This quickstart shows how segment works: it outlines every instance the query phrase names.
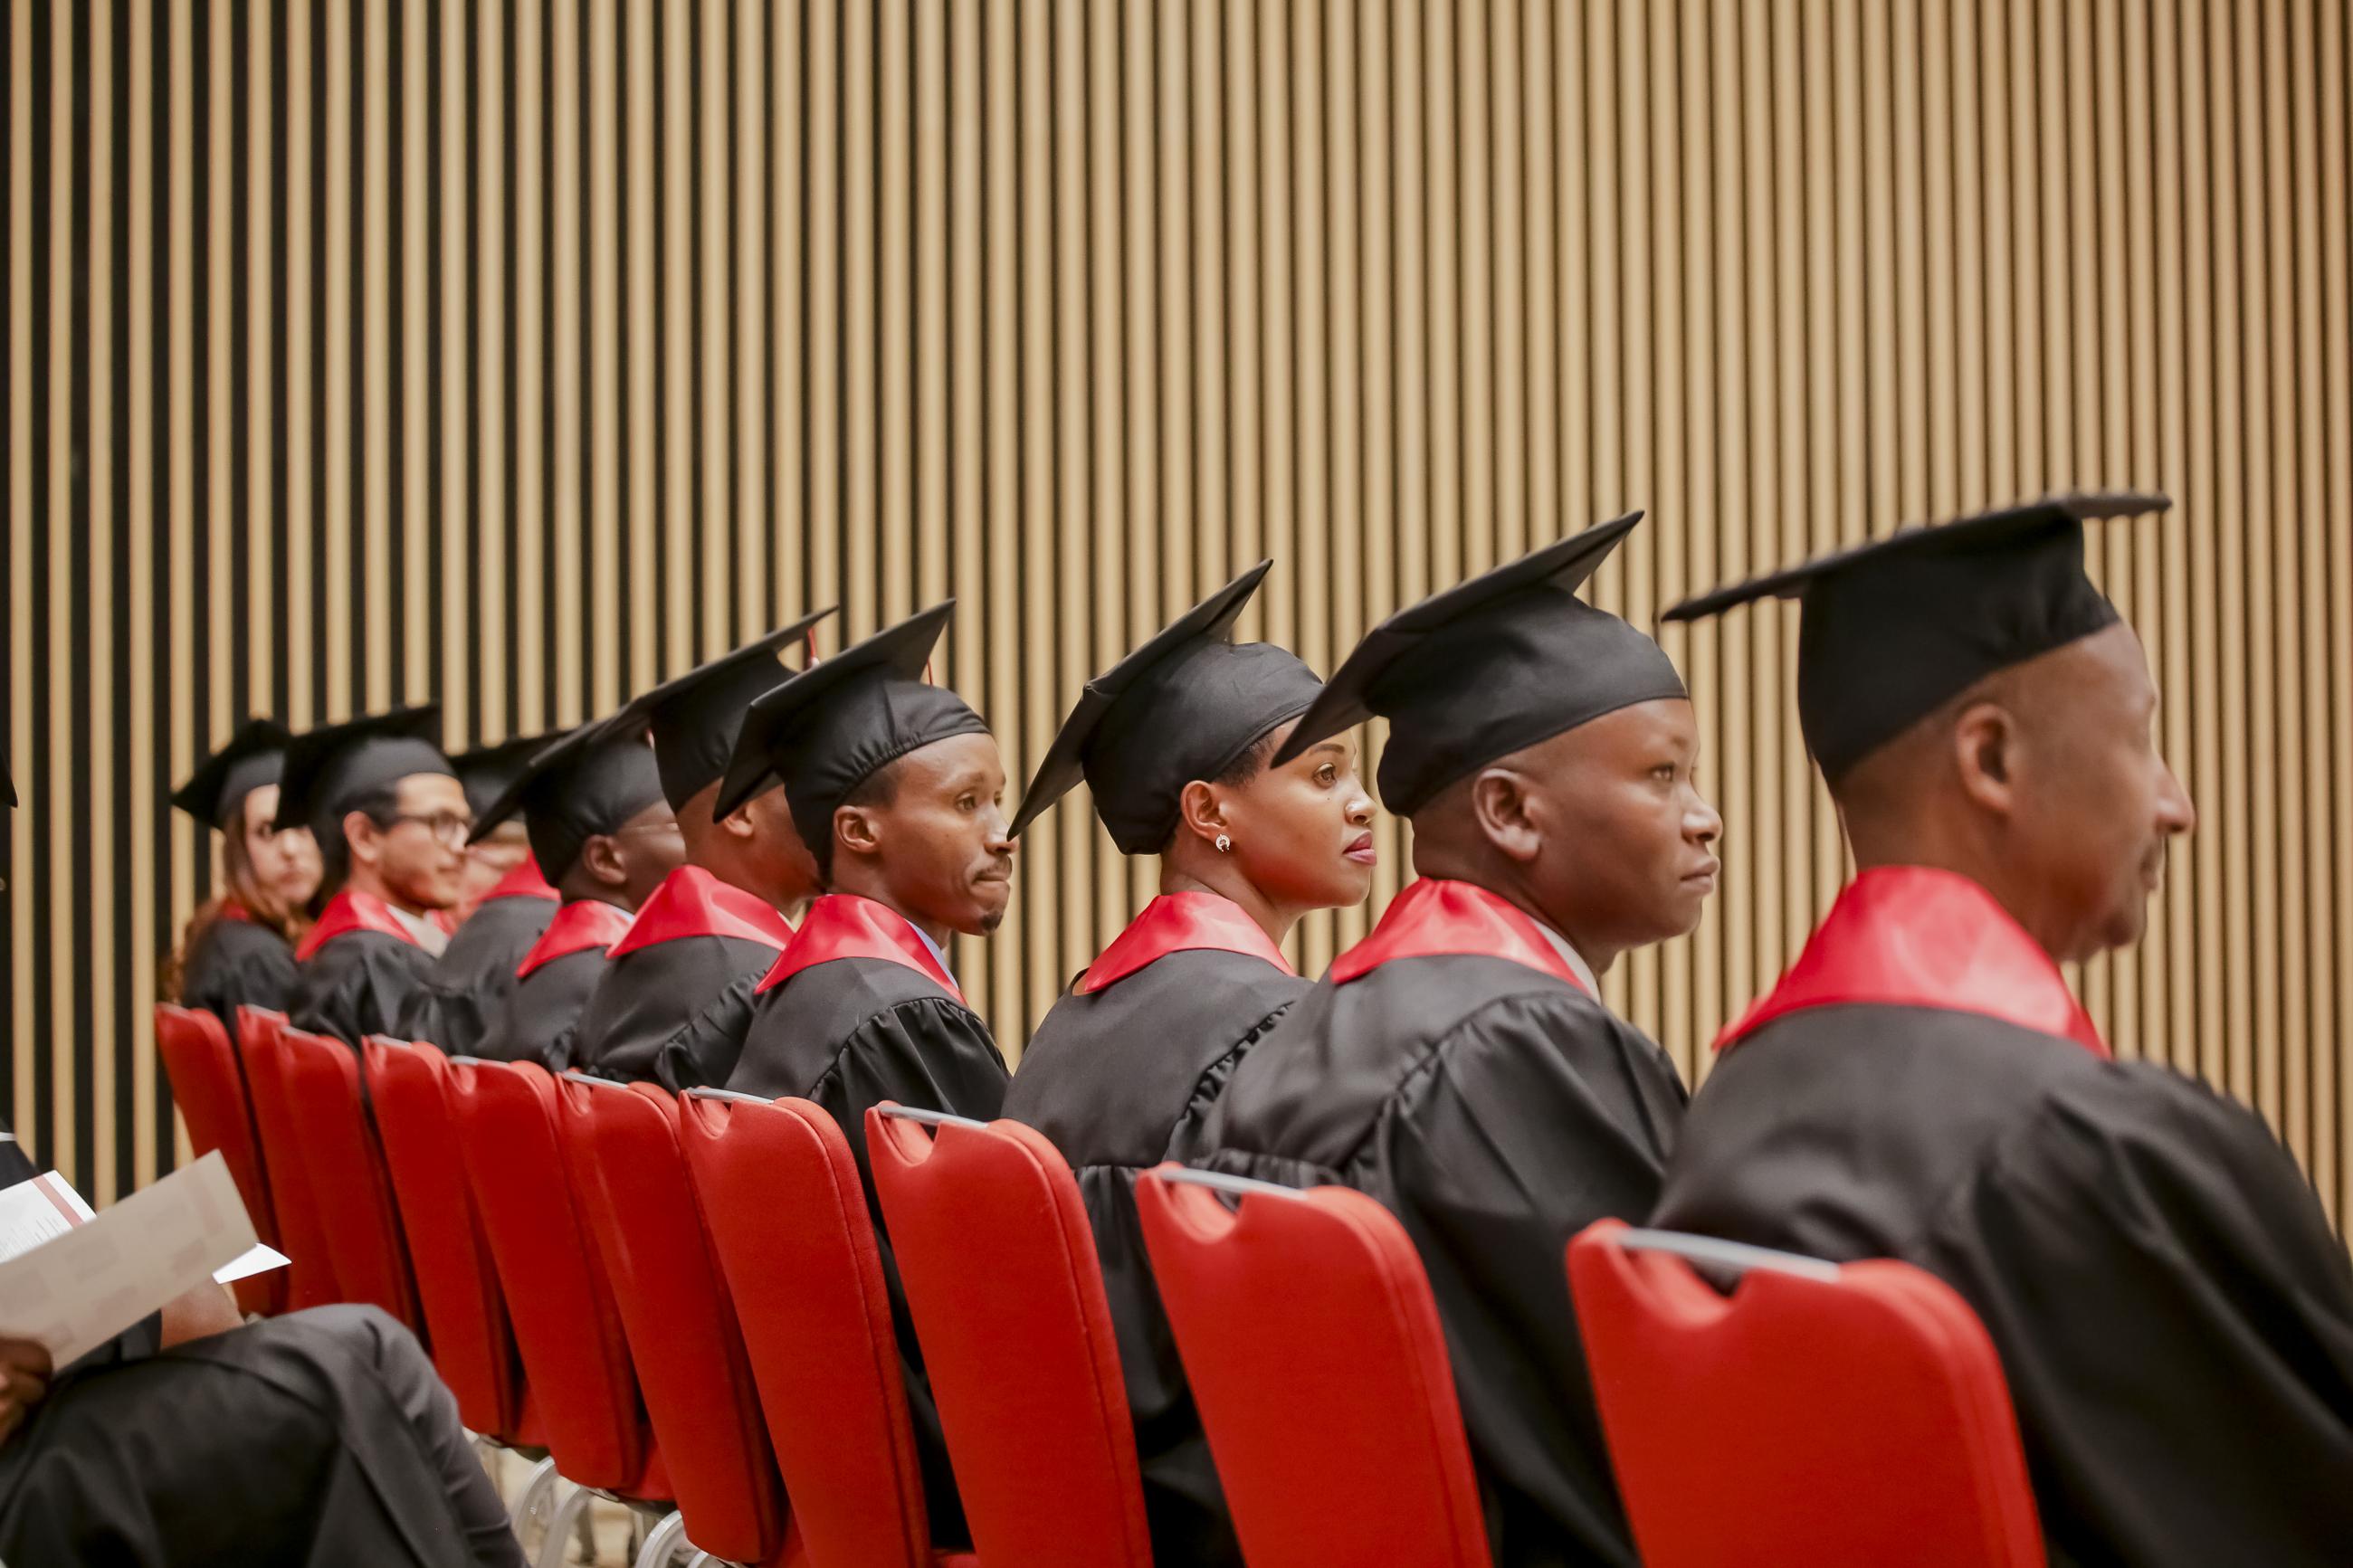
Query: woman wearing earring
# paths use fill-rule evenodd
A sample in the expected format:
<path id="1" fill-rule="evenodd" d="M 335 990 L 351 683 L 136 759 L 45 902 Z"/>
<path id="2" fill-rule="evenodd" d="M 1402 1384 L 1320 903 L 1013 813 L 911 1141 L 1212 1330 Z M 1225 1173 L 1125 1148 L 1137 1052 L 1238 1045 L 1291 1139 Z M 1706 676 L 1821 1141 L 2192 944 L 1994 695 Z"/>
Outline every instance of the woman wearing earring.
<path id="1" fill-rule="evenodd" d="M 1260 563 L 1087 686 L 1031 782 L 1011 827 L 1016 836 L 1083 777 L 1101 819 L 1124 854 L 1158 857 L 1161 891 L 1045 1016 L 1024 1052 L 1003 1112 L 1046 1133 L 1073 1167 L 1092 1221 L 1128 1387 L 1157 1561 L 1193 1563 L 1240 1562 L 1221 1495 L 1152 1280 L 1133 1199 L 1135 1176 L 1165 1158 L 1174 1129 L 1210 1101 L 1250 1046 L 1307 990 L 1281 945 L 1304 912 L 1360 903 L 1368 893 L 1375 862 L 1371 801 L 1358 779 L 1354 744 L 1337 738 L 1276 769 L 1266 763 L 1323 684 L 1293 654 L 1266 643 L 1234 645 L 1230 628 L 1271 565 Z"/>
<path id="2" fill-rule="evenodd" d="M 277 829 L 274 824 L 287 731 L 269 719 L 251 719 L 172 796 L 173 805 L 224 836 L 222 889 L 193 913 L 179 952 L 165 964 L 159 987 L 164 1000 L 213 1012 L 234 1037 L 237 1008 L 243 1005 L 283 1012 L 295 978 L 294 945 L 309 927 L 302 912 L 322 879 L 321 856 L 308 828 Z"/>

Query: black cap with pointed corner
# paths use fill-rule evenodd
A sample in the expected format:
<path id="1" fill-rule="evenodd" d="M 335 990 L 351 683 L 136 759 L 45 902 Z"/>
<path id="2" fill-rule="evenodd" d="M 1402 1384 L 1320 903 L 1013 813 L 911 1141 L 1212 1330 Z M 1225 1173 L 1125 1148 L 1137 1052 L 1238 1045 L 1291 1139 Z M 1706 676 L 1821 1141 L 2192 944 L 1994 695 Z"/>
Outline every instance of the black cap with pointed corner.
<path id="1" fill-rule="evenodd" d="M 571 870 L 588 837 L 615 833 L 638 815 L 666 797 L 654 753 L 643 735 L 605 735 L 601 725 L 589 724 L 560 735 L 539 749 L 477 816 L 472 837 L 477 842 L 519 812 L 523 817 L 534 856 L 545 879 L 559 882 Z"/>
<path id="2" fill-rule="evenodd" d="M 1671 661 L 1652 639 L 1621 619 L 1577 599 L 1575 593 L 1642 517 L 1634 511 L 1549 545 L 1402 610 L 1367 634 L 1334 676 L 1273 760 L 1279 766 L 1317 742 L 1377 715 L 1392 722 L 1377 775 L 1384 804 L 1394 814 L 1409 816 L 1445 788 L 1493 761 L 1635 703 L 1688 695 Z"/>
<path id="3" fill-rule="evenodd" d="M 1271 643 L 1234 644 L 1231 626 L 1272 566 L 1263 561 L 1222 587 L 1086 685 L 1027 788 L 1009 830 L 1017 837 L 1082 778 L 1089 784 L 1097 814 L 1123 854 L 1140 855 L 1161 850 L 1176 829 L 1183 789 L 1191 781 L 1216 778 L 1278 726 L 1309 710 L 1324 684 L 1298 657 Z"/>
<path id="4" fill-rule="evenodd" d="M 248 796 L 256 789 L 280 782 L 290 733 L 272 719 L 258 717 L 246 720 L 225 743 L 204 761 L 171 797 L 171 805 L 210 826 L 226 829 L 238 818 Z"/>
<path id="5" fill-rule="evenodd" d="M 777 656 L 835 612 L 829 607 L 812 613 L 638 696 L 596 726 L 600 740 L 649 731 L 664 793 L 674 810 L 683 811 L 690 800 L 725 774 L 745 713 L 754 700 L 785 682 L 795 673 Z"/>
<path id="6" fill-rule="evenodd" d="M 988 732 L 985 721 L 952 691 L 925 682 L 923 671 L 954 607 L 952 600 L 918 614 L 798 674 L 752 704 L 716 803 L 713 817 L 724 817 L 777 778 L 783 781 L 796 826 L 813 851 L 828 837 L 834 811 L 849 795 L 881 768 L 921 746 L 958 734 Z"/>
<path id="7" fill-rule="evenodd" d="M 423 774 L 457 775 L 438 745 L 440 716 L 438 706 L 425 705 L 361 718 L 313 730 L 290 741 L 285 756 L 276 822 L 280 827 L 309 826 L 324 849 L 341 841 L 341 822 L 355 802 L 370 792 L 395 785 L 404 778 Z"/>
<path id="8" fill-rule="evenodd" d="M 1693 620 L 1767 597 L 1798 599 L 1800 605 L 1797 684 L 1801 731 L 1825 778 L 1835 784 L 1854 764 L 1984 678 L 2115 625 L 2119 614 L 2084 572 L 2084 522 L 2160 512 L 2171 504 L 2160 494 L 2110 492 L 2053 495 L 1935 524 L 1906 526 L 1884 537 L 1689 599 L 1665 611 L 1666 620 Z"/>

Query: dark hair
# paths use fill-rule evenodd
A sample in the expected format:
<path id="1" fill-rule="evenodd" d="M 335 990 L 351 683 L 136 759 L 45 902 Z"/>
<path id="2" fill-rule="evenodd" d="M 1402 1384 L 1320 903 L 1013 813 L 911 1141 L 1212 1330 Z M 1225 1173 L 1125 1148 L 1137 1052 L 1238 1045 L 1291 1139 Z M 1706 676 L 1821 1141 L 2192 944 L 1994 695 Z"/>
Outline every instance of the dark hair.
<path id="1" fill-rule="evenodd" d="M 1238 789 L 1248 784 L 1267 768 L 1277 747 L 1277 738 L 1282 731 L 1279 724 L 1247 746 L 1222 769 L 1202 781 L 1231 789 Z M 1160 852 L 1166 854 L 1185 829 L 1180 805 L 1177 819 Z"/>
<path id="2" fill-rule="evenodd" d="M 893 803 L 896 794 L 896 777 L 903 757 L 887 763 L 868 776 L 843 796 L 837 806 L 875 806 L 887 807 Z M 831 882 L 835 841 L 830 817 L 820 842 L 807 845 L 815 860 L 820 884 L 829 887 Z"/>
<path id="3" fill-rule="evenodd" d="M 322 874 L 318 899 L 321 905 L 342 889 L 350 872 L 350 848 L 341 824 L 353 812 L 363 813 L 380 829 L 387 826 L 398 810 L 397 784 L 377 784 L 351 797 L 333 816 L 333 820 L 317 836 L 322 858 Z"/>

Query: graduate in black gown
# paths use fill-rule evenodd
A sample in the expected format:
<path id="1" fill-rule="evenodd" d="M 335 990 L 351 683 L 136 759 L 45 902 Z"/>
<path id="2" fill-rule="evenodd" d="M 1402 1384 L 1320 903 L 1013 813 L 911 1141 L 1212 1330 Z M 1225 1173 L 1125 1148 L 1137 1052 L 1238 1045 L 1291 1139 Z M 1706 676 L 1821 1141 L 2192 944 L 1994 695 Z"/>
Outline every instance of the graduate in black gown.
<path id="1" fill-rule="evenodd" d="M 1009 895 L 1014 847 L 1001 805 L 1005 782 L 997 745 L 982 719 L 951 691 L 924 683 L 923 673 L 953 605 L 944 603 L 806 671 L 753 705 L 716 806 L 724 812 L 779 775 L 795 819 L 828 888 L 758 985 L 752 1024 L 727 1089 L 759 1096 L 799 1096 L 819 1104 L 843 1128 L 865 1181 L 897 1331 L 935 1543 L 963 1544 L 963 1515 L 868 1163 L 863 1117 L 884 1100 L 987 1121 L 1000 1113 L 1008 1073 L 987 1025 L 965 1004 L 946 963 L 951 934 L 986 935 L 1000 924 Z"/>
<path id="2" fill-rule="evenodd" d="M 1017 837 L 1083 778 L 1102 822 L 1123 854 L 1158 857 L 1160 891 L 1046 1014 L 1027 1045 L 1003 1111 L 1046 1132 L 1072 1166 L 1093 1228 L 1135 1430 L 1156 1560 L 1167 1563 L 1240 1563 L 1239 1547 L 1149 1265 L 1133 1196 L 1136 1175 L 1165 1160 L 1176 1124 L 1212 1100 L 1239 1060 L 1307 990 L 1281 947 L 1303 912 L 1362 903 L 1373 874 L 1372 803 L 1358 781 L 1353 739 L 1331 736 L 1279 770 L 1266 764 L 1324 685 L 1293 654 L 1268 643 L 1234 644 L 1231 628 L 1270 568 L 1261 562 L 1089 683 L 1030 783 L 1010 829 Z"/>
<path id="3" fill-rule="evenodd" d="M 1720 1063 L 1694 1103 L 1653 1223 L 1831 1258 L 1900 1258 L 1944 1278 L 1975 1308 L 2002 1357 L 2052 1563 L 2142 1565 L 2343 1563 L 2353 1548 L 2353 1268 L 2294 1160 L 2253 1112 L 2199 1082 L 2153 1062 L 2115 1060 L 2057 967 L 2137 941 L 2171 838 L 2193 826 L 2192 805 L 2152 743 L 2157 699 L 2137 637 L 2084 573 L 2084 522 L 2158 510 L 2161 497 L 2059 497 L 1888 538 L 1676 607 L 1671 616 L 1705 616 L 1766 595 L 1800 600 L 1797 685 L 1802 731 L 1837 803 L 1859 871 L 1778 987 L 1724 1035 Z"/>
<path id="4" fill-rule="evenodd" d="M 455 904 L 471 815 L 462 788 L 438 744 L 438 710 L 427 705 L 356 720 L 312 731 L 293 741 L 287 755 L 278 821 L 308 826 L 322 847 L 328 902 L 297 950 L 298 973 L 288 1010 L 293 1026 L 359 1046 L 370 1034 L 396 1035 L 406 1005 L 449 940 L 438 916 Z"/>
<path id="5" fill-rule="evenodd" d="M 1377 780 L 1386 806 L 1411 819 L 1416 881 L 1242 1060 L 1200 1123 L 1180 1129 L 1172 1152 L 1214 1169 L 1296 1186 L 1337 1183 L 1368 1193 L 1398 1216 L 1420 1252 L 1442 1324 L 1497 1563 L 1510 1565 L 1635 1563 L 1599 1426 L 1562 1265 L 1567 1239 L 1596 1218 L 1648 1215 L 1684 1106 L 1683 1084 L 1661 1047 L 1602 1005 L 1596 978 L 1622 952 L 1690 931 L 1715 884 L 1720 820 L 1694 786 L 1697 730 L 1680 677 L 1655 642 L 1573 594 L 1638 520 L 1630 516 L 1581 532 L 1401 612 L 1366 636 L 1274 757 L 1275 765 L 1377 713 L 1392 721 Z"/>
<path id="6" fill-rule="evenodd" d="M 477 834 L 519 816 L 527 825 L 533 858 L 554 879 L 564 901 L 546 929 L 516 963 L 513 984 L 471 1048 L 475 1056 L 500 1060 L 530 1060 L 557 1071 L 569 1066 L 556 1049 L 604 973 L 607 951 L 626 932 L 637 910 L 683 861 L 684 841 L 662 788 L 653 753 L 642 735 L 600 739 L 598 728 L 583 726 L 543 750 L 478 821 Z"/>
<path id="7" fill-rule="evenodd" d="M 491 1016 L 514 986 L 517 967 L 554 918 L 561 899 L 535 858 L 520 816 L 508 815 L 489 826 L 489 811 L 522 774 L 532 757 L 563 738 L 560 731 L 478 749 L 451 758 L 473 818 L 456 912 L 460 920 L 448 944 L 405 1005 L 395 1032 L 401 1038 L 432 1043 L 451 1055 L 473 1055 Z"/>
<path id="8" fill-rule="evenodd" d="M 627 932 L 608 948 L 604 970 L 569 1038 L 555 1047 L 575 1068 L 620 1081 L 657 1081 L 674 1091 L 726 1081 L 750 1019 L 752 989 L 792 935 L 791 921 L 819 891 L 816 864 L 798 837 L 781 789 L 772 784 L 715 815 L 712 808 L 747 708 L 792 673 L 776 657 L 833 612 L 829 608 L 811 615 L 643 694 L 597 727 L 601 739 L 650 735 L 662 788 L 684 838 L 684 861 L 645 902 Z"/>
<path id="9" fill-rule="evenodd" d="M 287 731 L 273 721 L 259 717 L 245 723 L 172 797 L 174 805 L 223 836 L 221 890 L 191 916 L 182 947 L 161 988 L 165 999 L 214 1013 L 234 1037 L 237 1009 L 244 1005 L 284 1013 L 296 978 L 293 942 L 308 922 L 303 913 L 316 892 L 322 873 L 317 846 L 307 827 L 278 829 L 275 825 Z"/>

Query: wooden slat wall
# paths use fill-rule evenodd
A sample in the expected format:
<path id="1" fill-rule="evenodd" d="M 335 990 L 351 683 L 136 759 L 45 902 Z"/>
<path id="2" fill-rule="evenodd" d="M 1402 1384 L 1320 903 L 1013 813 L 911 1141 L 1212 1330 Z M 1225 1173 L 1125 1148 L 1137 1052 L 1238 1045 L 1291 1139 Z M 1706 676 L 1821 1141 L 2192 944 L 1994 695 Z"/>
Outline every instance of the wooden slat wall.
<path id="1" fill-rule="evenodd" d="M 145 1025 L 156 960 L 214 875 L 205 838 L 162 809 L 164 786 L 249 709 L 304 722 L 438 696 L 459 742 L 571 721 L 816 602 L 846 606 L 826 647 L 951 592 L 965 605 L 938 670 L 992 716 L 1016 773 L 1036 757 L 1081 679 L 1231 570 L 1271 552 L 1282 564 L 1250 624 L 1328 669 L 1370 620 L 1440 584 L 1628 505 L 1653 513 L 1597 591 L 1640 622 L 1683 591 L 1894 525 L 2052 486 L 2154 485 L 2180 502 L 2163 521 L 2094 541 L 2102 577 L 2147 637 L 2165 690 L 2162 740 L 2204 808 L 2141 947 L 2080 977 L 2096 1016 L 2127 1048 L 2200 1071 L 2258 1104 L 2338 1207 L 2353 1196 L 2353 1079 L 2339 1054 L 2353 1014 L 2353 332 L 2348 316 L 2348 21 L 2344 0 L 1596 0 L 906 1 L 762 5 L 715 0 L 16 1 L 0 29 L 0 407 L 7 744 L 25 805 L 6 821 L 7 1115 L 100 1199 L 169 1163 L 174 1123 Z M 1613 973 L 1608 991 L 1697 1075 L 1718 1022 L 1772 978 L 1841 876 L 1834 819 L 1803 763 L 1788 696 L 1794 622 L 1770 610 L 1666 637 L 1699 697 L 1731 851 L 1725 892 L 1699 933 Z M 1034 836 L 1008 927 L 957 959 L 1008 1045 L 1145 892 L 1078 801 Z M 1320 966 L 1370 910 L 1307 929 L 1300 957 Z M 1399 836 L 1385 825 L 1382 897 L 1398 882 Z"/>

